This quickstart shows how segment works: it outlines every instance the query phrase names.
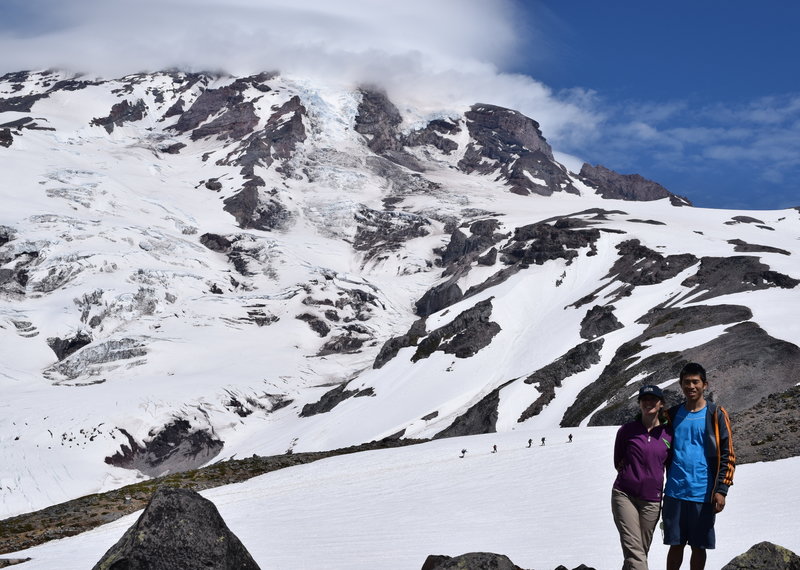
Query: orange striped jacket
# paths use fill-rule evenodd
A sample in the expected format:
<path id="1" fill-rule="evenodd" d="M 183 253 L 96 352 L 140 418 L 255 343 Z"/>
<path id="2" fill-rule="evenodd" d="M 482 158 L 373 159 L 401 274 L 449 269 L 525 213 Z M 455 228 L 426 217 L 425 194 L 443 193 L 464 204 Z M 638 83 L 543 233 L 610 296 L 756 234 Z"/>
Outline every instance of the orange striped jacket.
<path id="1" fill-rule="evenodd" d="M 715 492 L 727 495 L 729 487 L 732 485 L 736 462 L 730 420 L 727 411 L 722 407 L 711 402 L 707 402 L 705 450 L 710 469 L 716 469 L 714 483 L 707 499 L 709 503 L 712 499 Z M 678 410 L 682 404 L 670 408 L 668 412 L 670 424 L 674 425 L 675 418 Z"/>

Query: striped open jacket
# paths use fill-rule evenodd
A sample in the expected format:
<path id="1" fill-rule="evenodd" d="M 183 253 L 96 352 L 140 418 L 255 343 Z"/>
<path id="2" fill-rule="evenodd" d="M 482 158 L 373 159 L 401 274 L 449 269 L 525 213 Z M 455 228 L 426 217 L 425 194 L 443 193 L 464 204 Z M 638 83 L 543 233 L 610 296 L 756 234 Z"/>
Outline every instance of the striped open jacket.
<path id="1" fill-rule="evenodd" d="M 708 411 L 706 418 L 705 452 L 710 468 L 716 468 L 716 474 L 714 482 L 706 501 L 711 502 L 714 494 L 719 493 L 726 496 L 729 488 L 732 484 L 736 461 L 733 445 L 730 420 L 727 411 L 722 407 L 707 401 Z M 677 412 L 681 404 L 670 408 L 668 412 L 670 424 L 674 425 Z"/>

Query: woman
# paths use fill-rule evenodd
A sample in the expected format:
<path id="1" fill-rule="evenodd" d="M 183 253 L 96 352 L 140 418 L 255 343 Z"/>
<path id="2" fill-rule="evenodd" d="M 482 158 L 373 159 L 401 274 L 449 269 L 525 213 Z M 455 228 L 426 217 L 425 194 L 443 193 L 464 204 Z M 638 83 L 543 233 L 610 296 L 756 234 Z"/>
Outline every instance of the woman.
<path id="1" fill-rule="evenodd" d="M 623 570 L 648 570 L 647 556 L 660 512 L 665 468 L 672 444 L 672 435 L 667 429 L 667 417 L 662 411 L 664 400 L 662 389 L 653 385 L 646 385 L 640 389 L 638 399 L 640 411 L 635 420 L 624 425 L 617 432 L 614 454 L 614 463 L 618 473 L 612 489 L 612 513 L 619 533 L 624 557 Z"/>

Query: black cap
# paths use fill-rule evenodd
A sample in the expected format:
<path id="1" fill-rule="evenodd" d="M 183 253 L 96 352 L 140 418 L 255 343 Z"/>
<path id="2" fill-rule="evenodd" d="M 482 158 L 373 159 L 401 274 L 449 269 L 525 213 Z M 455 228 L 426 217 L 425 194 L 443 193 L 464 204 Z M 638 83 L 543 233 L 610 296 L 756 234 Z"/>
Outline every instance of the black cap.
<path id="1" fill-rule="evenodd" d="M 662 390 L 658 386 L 652 385 L 645 385 L 640 388 L 638 398 L 640 399 L 644 396 L 649 395 L 654 396 L 664 401 L 664 396 Z"/>

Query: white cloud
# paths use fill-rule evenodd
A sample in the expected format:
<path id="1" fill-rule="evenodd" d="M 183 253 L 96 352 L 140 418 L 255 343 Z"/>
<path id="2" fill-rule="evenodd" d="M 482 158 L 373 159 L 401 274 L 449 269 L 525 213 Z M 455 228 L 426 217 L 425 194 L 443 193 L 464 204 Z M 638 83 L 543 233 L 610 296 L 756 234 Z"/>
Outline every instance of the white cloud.
<path id="1" fill-rule="evenodd" d="M 418 105 L 433 111 L 484 102 L 515 108 L 539 121 L 545 136 L 566 143 L 572 139 L 591 139 L 602 117 L 593 110 L 593 93 L 577 89 L 558 94 L 528 76 L 503 73 L 504 63 L 520 58 L 520 6 L 511 0 L 404 0 L 400 2 L 373 0 L 71 0 L 68 5 L 61 0 L 10 0 L 0 6 L 0 20 L 14 21 L 13 27 L 0 25 L 0 73 L 28 69 L 59 68 L 111 77 L 175 67 L 195 71 L 226 71 L 238 75 L 277 70 L 286 75 L 334 81 L 346 85 L 368 83 L 382 85 L 398 105 Z M 49 25 L 38 24 L 45 13 Z"/>

